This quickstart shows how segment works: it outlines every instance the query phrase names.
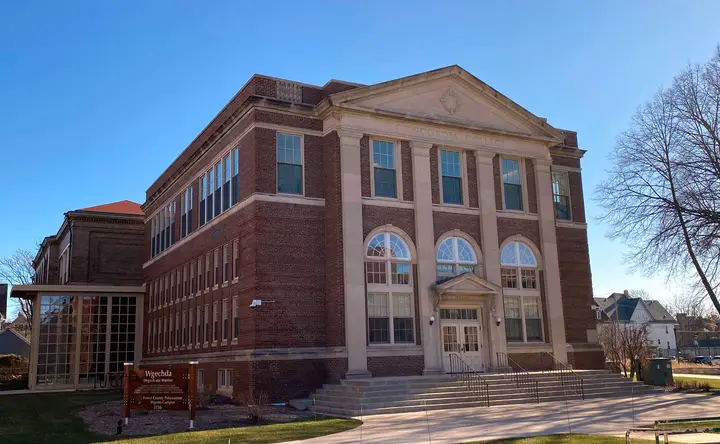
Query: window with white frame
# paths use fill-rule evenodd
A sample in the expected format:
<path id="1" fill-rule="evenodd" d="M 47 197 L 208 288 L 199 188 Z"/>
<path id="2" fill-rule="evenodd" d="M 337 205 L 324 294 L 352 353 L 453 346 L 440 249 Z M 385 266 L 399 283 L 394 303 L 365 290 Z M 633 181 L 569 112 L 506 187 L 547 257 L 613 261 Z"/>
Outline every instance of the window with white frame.
<path id="1" fill-rule="evenodd" d="M 195 294 L 197 290 L 196 283 L 196 261 L 192 260 L 189 265 L 189 296 L 191 296 Z"/>
<path id="2" fill-rule="evenodd" d="M 199 224 L 200 226 L 204 225 L 207 219 L 207 212 L 206 208 L 207 204 L 207 176 L 203 175 L 199 180 Z"/>
<path id="3" fill-rule="evenodd" d="M 154 257 L 158 255 L 175 243 L 175 223 L 176 209 L 175 202 L 171 202 L 160 210 L 151 220 L 151 256 Z"/>
<path id="4" fill-rule="evenodd" d="M 222 210 L 225 211 L 229 209 L 231 205 L 231 171 L 232 173 L 231 155 L 229 152 L 225 157 L 223 163 L 223 174 L 222 195 L 223 205 Z"/>
<path id="5" fill-rule="evenodd" d="M 170 296 L 171 290 L 171 286 L 170 277 L 171 273 L 167 273 L 165 276 L 165 290 L 164 301 L 164 305 L 166 305 L 170 304 L 171 300 Z"/>
<path id="6" fill-rule="evenodd" d="M 171 348 L 175 346 L 175 338 L 174 329 L 175 331 L 174 320 L 175 319 L 171 314 L 169 317 L 169 325 L 170 345 L 169 343 L 170 348 Z"/>
<path id="7" fill-rule="evenodd" d="M 171 298 L 170 302 L 174 301 L 176 297 L 176 284 L 175 286 L 176 278 L 176 274 L 173 270 L 171 273 L 170 271 L 170 279 L 171 293 L 170 298 Z"/>
<path id="8" fill-rule="evenodd" d="M 168 345 L 169 337 L 169 317 L 165 315 L 163 325 L 163 350 L 167 349 Z"/>
<path id="9" fill-rule="evenodd" d="M 221 272 L 220 263 L 220 248 L 216 248 L 213 255 L 214 277 L 213 285 L 215 286 L 219 285 L 221 277 L 220 270 Z"/>
<path id="10" fill-rule="evenodd" d="M 520 162 L 515 159 L 502 158 L 501 160 L 504 203 L 504 208 L 507 210 L 514 210 L 523 211 L 523 197 L 521 175 Z"/>
<path id="11" fill-rule="evenodd" d="M 393 142 L 378 140 L 372 140 L 372 152 L 373 184 L 373 195 L 377 197 L 398 198 L 397 187 L 397 180 L 395 156 L 395 145 Z"/>
<path id="12" fill-rule="evenodd" d="M 215 181 L 215 172 L 214 168 L 210 168 L 206 173 L 206 223 L 212 220 L 214 216 L 213 208 L 214 200 L 214 196 L 213 192 Z"/>
<path id="13" fill-rule="evenodd" d="M 176 300 L 180 299 L 182 295 L 182 275 L 181 268 L 177 268 L 175 271 L 176 279 Z"/>
<path id="14" fill-rule="evenodd" d="M 237 296 L 233 298 L 233 340 L 237 340 L 239 336 L 239 299 Z"/>
<path id="15" fill-rule="evenodd" d="M 461 169 L 461 155 L 459 151 L 440 150 L 440 156 L 442 183 L 442 202 L 446 204 L 450 204 L 463 205 L 463 189 Z"/>
<path id="16" fill-rule="evenodd" d="M 181 319 L 182 325 L 181 338 L 180 345 L 184 348 L 187 344 L 187 310 L 183 310 Z"/>
<path id="17" fill-rule="evenodd" d="M 543 340 L 540 291 L 538 286 L 537 269 L 537 260 L 531 248 L 523 242 L 514 241 L 508 243 L 501 252 L 501 281 L 504 288 L 504 305 L 507 341 L 512 342 L 538 342 Z"/>
<path id="18" fill-rule="evenodd" d="M 209 322 L 210 312 L 210 305 L 206 304 L 204 308 L 204 343 L 207 345 L 210 339 L 210 326 Z"/>
<path id="19" fill-rule="evenodd" d="M 188 338 L 187 343 L 189 347 L 196 343 L 195 322 L 195 311 L 192 307 L 188 311 Z"/>
<path id="20" fill-rule="evenodd" d="M 410 251 L 406 243 L 396 234 L 389 232 L 384 232 L 373 236 L 367 244 L 365 261 L 367 290 L 369 344 L 414 344 L 414 295 L 411 277 L 411 260 Z"/>
<path id="21" fill-rule="evenodd" d="M 228 315 L 229 317 L 228 308 L 228 299 L 223 299 L 222 304 L 222 338 L 223 342 L 228 341 L 229 328 L 229 324 Z"/>
<path id="22" fill-rule="evenodd" d="M 230 391 L 233 389 L 232 374 L 232 369 L 218 369 L 218 390 Z"/>
<path id="23" fill-rule="evenodd" d="M 181 339 L 181 325 L 180 312 L 176 312 L 175 315 L 175 341 L 174 346 L 175 348 L 179 347 Z"/>
<path id="24" fill-rule="evenodd" d="M 231 181 L 232 185 L 232 206 L 239 202 L 239 148 L 237 147 L 232 150 L 232 164 L 233 162 L 232 171 L 232 177 Z"/>
<path id="25" fill-rule="evenodd" d="M 205 284 L 205 288 L 208 289 L 211 287 L 212 283 L 212 278 L 211 257 L 211 253 L 207 253 L 205 256 L 205 276 L 206 280 Z"/>
<path id="26" fill-rule="evenodd" d="M 198 392 L 202 393 L 204 389 L 204 369 L 198 369 L 197 372 L 197 388 Z"/>
<path id="27" fill-rule="evenodd" d="M 227 283 L 230 279 L 230 268 L 229 248 L 230 248 L 229 244 L 225 244 L 222 248 L 223 248 L 222 252 L 223 258 L 223 269 L 222 274 L 223 272 L 222 281 Z"/>
<path id="28" fill-rule="evenodd" d="M 213 343 L 217 343 L 219 336 L 219 304 L 216 300 L 213 304 L 213 316 L 212 335 L 212 339 Z"/>
<path id="29" fill-rule="evenodd" d="M 235 279 L 239 277 L 239 239 L 235 239 L 234 241 L 233 239 L 233 278 Z"/>
<path id="30" fill-rule="evenodd" d="M 195 339 L 195 343 L 199 346 L 203 342 L 202 329 L 202 307 L 198 306 L 196 309 L 196 324 Z"/>
<path id="31" fill-rule="evenodd" d="M 182 269 L 182 297 L 183 299 L 187 297 L 189 291 L 188 272 L 188 264 L 185 264 Z"/>
<path id="32" fill-rule="evenodd" d="M 303 194 L 303 177 L 301 136 L 284 134 L 278 132 L 276 139 L 277 171 L 277 192 L 289 194 Z"/>
<path id="33" fill-rule="evenodd" d="M 192 232 L 193 228 L 193 187 L 189 187 L 182 193 L 181 204 L 182 208 L 181 229 L 181 237 L 183 238 Z"/>
<path id="34" fill-rule="evenodd" d="M 468 241 L 460 237 L 455 236 L 451 236 L 442 241 L 438 247 L 436 258 L 437 264 L 437 277 L 446 277 L 455 276 L 464 273 L 474 273 L 478 262 L 477 257 L 473 248 Z"/>
<path id="35" fill-rule="evenodd" d="M 204 287 L 203 284 L 203 279 L 204 275 L 203 270 L 203 256 L 200 256 L 196 261 L 197 283 L 196 292 L 199 294 Z"/>
<path id="36" fill-rule="evenodd" d="M 556 219 L 563 220 L 571 220 L 571 215 L 570 194 L 569 185 L 568 172 L 564 171 L 552 171 L 552 185 L 553 199 Z"/>
<path id="37" fill-rule="evenodd" d="M 147 352 L 149 352 L 152 350 L 153 332 L 153 322 L 149 322 L 148 326 L 147 343 Z"/>
<path id="38" fill-rule="evenodd" d="M 214 200 L 214 218 L 220 215 L 222 211 L 222 185 L 223 179 L 222 164 L 219 160 L 215 167 L 215 189 L 213 198 Z"/>

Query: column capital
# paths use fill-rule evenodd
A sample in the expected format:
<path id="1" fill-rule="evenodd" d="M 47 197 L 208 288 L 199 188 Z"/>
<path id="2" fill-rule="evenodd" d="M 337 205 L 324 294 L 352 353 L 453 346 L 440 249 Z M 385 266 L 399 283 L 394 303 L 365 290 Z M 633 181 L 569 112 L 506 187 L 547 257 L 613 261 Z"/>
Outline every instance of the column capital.
<path id="1" fill-rule="evenodd" d="M 476 163 L 481 164 L 481 163 L 488 164 L 492 164 L 494 158 L 496 154 L 491 152 L 479 150 L 475 150 L 474 152 L 476 160 Z"/>
<path id="2" fill-rule="evenodd" d="M 342 139 L 340 140 L 347 139 L 347 143 L 354 139 L 358 141 L 363 137 L 364 133 L 358 130 L 347 128 L 341 128 L 343 127 L 337 129 L 338 136 Z"/>
<path id="3" fill-rule="evenodd" d="M 411 139 L 410 144 L 414 156 L 420 156 L 429 157 L 429 153 L 432 148 L 433 144 L 431 142 L 412 140 Z"/>
<path id="4" fill-rule="evenodd" d="M 532 158 L 532 161 L 538 170 L 550 170 L 550 168 L 552 164 L 552 159 L 540 158 Z"/>

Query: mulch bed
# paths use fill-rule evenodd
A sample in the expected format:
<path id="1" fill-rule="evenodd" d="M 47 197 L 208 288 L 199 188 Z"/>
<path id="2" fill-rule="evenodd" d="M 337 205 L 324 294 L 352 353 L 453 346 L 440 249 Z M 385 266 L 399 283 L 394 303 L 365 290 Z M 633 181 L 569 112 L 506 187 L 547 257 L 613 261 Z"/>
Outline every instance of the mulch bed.
<path id="1" fill-rule="evenodd" d="M 128 425 L 123 426 L 122 435 L 132 436 L 165 434 L 183 432 L 187 431 L 189 426 L 189 411 L 132 411 L 130 417 Z M 195 424 L 195 430 L 205 430 L 249 426 L 258 424 L 251 424 L 247 419 L 247 407 L 230 404 L 220 404 L 197 410 Z M 91 405 L 80 411 L 79 415 L 93 433 L 108 435 L 115 435 L 118 421 L 123 418 L 123 401 L 110 401 L 102 403 Z M 269 411 L 262 424 L 268 424 L 292 422 L 304 418 L 314 417 L 313 412 L 299 411 L 286 406 L 275 407 L 269 407 Z"/>

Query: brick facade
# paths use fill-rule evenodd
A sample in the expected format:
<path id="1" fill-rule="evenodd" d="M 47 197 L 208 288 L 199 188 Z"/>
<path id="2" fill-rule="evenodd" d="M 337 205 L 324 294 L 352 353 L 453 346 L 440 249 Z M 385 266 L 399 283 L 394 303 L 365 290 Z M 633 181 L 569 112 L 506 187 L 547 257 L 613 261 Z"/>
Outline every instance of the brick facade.
<path id="1" fill-rule="evenodd" d="M 299 84 L 301 103 L 288 103 L 278 88 L 278 80 L 255 76 L 147 191 L 146 243 L 149 239 L 150 219 L 171 200 L 180 208 L 180 195 L 188 186 L 193 188 L 193 209 L 200 209 L 199 177 L 237 146 L 239 154 L 239 202 L 201 227 L 195 210 L 191 233 L 182 240 L 178 230 L 174 246 L 153 258 L 146 248 L 144 279 L 147 286 L 143 364 L 153 365 L 199 359 L 206 391 L 217 391 L 217 369 L 232 369 L 234 395 L 267 392 L 273 401 L 305 396 L 325 383 L 336 382 L 348 371 L 349 316 L 367 323 L 367 309 L 346 313 L 357 294 L 345 294 L 348 277 L 363 273 L 347 264 L 345 226 L 358 223 L 364 242 L 370 233 L 386 224 L 406 234 L 412 250 L 425 240 L 417 237 L 425 220 L 417 216 L 420 202 L 430 202 L 429 215 L 434 246 L 442 235 L 457 229 L 481 248 L 476 254 L 483 260 L 484 240 L 483 230 L 478 175 L 487 166 L 476 162 L 474 150 L 464 148 L 462 176 L 467 194 L 464 205 L 449 206 L 441 204 L 438 148 L 445 145 L 433 145 L 429 152 L 429 178 L 415 178 L 419 150 L 414 149 L 412 137 L 399 138 L 396 153 L 398 200 L 373 198 L 371 137 L 387 137 L 386 133 L 339 132 L 321 116 L 329 94 L 352 95 L 359 86 L 334 81 L 322 88 Z M 556 232 L 566 337 L 568 343 L 587 343 L 587 330 L 594 328 L 593 312 L 587 307 L 591 286 L 580 172 L 570 170 L 573 220 L 578 226 L 558 226 Z M 543 254 L 538 208 L 547 192 L 538 188 L 543 170 L 529 157 L 524 159 L 526 211 L 522 214 L 500 214 L 497 219 L 497 245 L 518 234 L 530 241 Z M 213 340 L 197 343 L 188 333 L 186 342 L 168 348 L 155 326 L 184 313 L 202 311 L 201 328 L 205 329 L 205 310 L 210 309 L 210 330 L 213 334 L 213 306 L 222 309 L 226 300 L 230 330 L 228 340 Z M 302 136 L 302 195 L 278 194 L 277 133 Z M 199 264 L 204 268 L 209 253 L 210 277 L 215 281 L 216 256 L 224 268 L 224 247 L 229 249 L 230 276 L 194 291 L 173 290 L 159 294 L 159 286 Z M 422 375 L 426 363 L 424 355 L 385 352 L 366 358 L 367 370 L 374 376 Z M 421 310 L 421 297 L 433 297 L 419 287 L 418 258 L 413 256 L 410 270 L 414 304 L 414 347 L 424 346 L 422 333 L 427 317 Z M 360 213 L 345 213 L 353 208 L 344 194 L 348 178 L 342 162 L 349 153 L 343 142 L 357 136 L 359 170 L 352 178 Z M 572 133 L 564 132 L 563 156 L 553 155 L 553 165 L 577 169 L 568 156 L 582 157 Z M 549 338 L 547 300 L 555 296 L 545 290 L 548 276 L 543 268 L 537 272 L 545 330 L 544 338 Z M 499 153 L 493 158 L 494 199 L 497 210 L 503 210 Z M 572 354 L 578 366 L 596 366 L 598 358 L 593 351 Z M 531 352 L 510 355 L 529 365 L 538 357 Z M 232 330 L 236 314 L 239 327 L 237 339 Z M 344 214 L 358 214 L 357 220 L 343 220 Z M 254 299 L 263 301 L 261 307 L 249 308 Z M 428 191 L 423 194 L 422 182 L 429 179 Z M 236 258 L 238 262 L 237 276 L 233 270 Z M 224 319 L 222 311 L 218 317 L 221 325 Z M 232 250 L 237 242 L 238 255 Z"/>

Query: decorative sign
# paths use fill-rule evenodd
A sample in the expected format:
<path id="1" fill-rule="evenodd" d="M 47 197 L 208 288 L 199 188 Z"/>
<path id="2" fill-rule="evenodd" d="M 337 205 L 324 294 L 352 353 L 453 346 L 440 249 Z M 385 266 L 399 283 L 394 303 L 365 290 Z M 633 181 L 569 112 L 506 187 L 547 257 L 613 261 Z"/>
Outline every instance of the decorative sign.
<path id="1" fill-rule="evenodd" d="M 458 110 L 461 106 L 461 99 L 459 94 L 452 88 L 448 88 L 441 96 L 440 101 L 443 107 L 449 114 L 454 115 Z"/>
<path id="2" fill-rule="evenodd" d="M 124 395 L 125 421 L 127 425 L 129 416 L 131 410 L 152 410 L 156 411 L 169 410 L 190 410 L 190 429 L 194 424 L 196 396 L 196 362 L 191 362 L 188 367 L 182 366 L 163 368 L 143 368 L 133 369 L 133 363 L 125 363 L 124 371 Z"/>

